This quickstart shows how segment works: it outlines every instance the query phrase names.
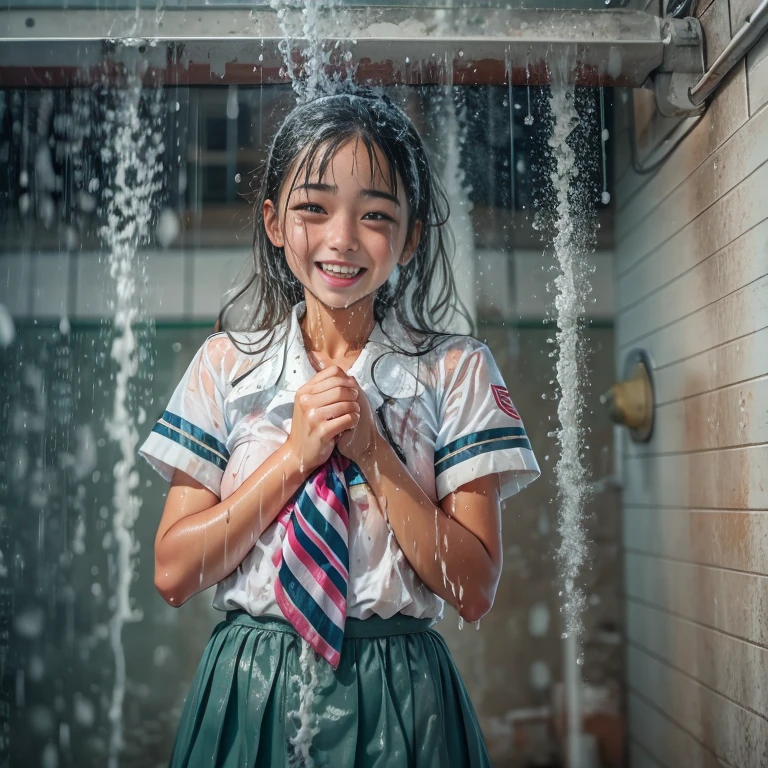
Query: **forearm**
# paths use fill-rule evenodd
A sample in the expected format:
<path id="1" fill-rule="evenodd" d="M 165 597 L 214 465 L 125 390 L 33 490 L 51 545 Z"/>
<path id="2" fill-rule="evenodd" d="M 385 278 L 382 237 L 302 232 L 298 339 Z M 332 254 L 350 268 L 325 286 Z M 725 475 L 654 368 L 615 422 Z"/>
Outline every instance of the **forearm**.
<path id="1" fill-rule="evenodd" d="M 251 474 L 233 494 L 210 508 L 182 518 L 155 542 L 156 584 L 166 600 L 177 607 L 193 595 L 220 581 L 240 564 L 258 539 L 305 480 L 307 473 L 301 471 L 300 461 L 285 443 Z"/>
<path id="2" fill-rule="evenodd" d="M 472 533 L 446 513 L 427 496 L 386 440 L 377 437 L 377 445 L 360 460 L 360 469 L 372 489 L 401 549 L 414 570 L 429 589 L 457 609 L 460 615 L 470 621 L 478 619 L 491 608 L 499 578 L 498 570 L 483 543 Z"/>

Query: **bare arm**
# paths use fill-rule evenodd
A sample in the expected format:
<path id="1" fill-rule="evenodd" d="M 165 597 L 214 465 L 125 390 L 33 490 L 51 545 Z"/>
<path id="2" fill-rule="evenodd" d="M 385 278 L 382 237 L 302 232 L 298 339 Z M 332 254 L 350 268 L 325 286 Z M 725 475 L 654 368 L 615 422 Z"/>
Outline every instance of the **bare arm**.
<path id="1" fill-rule="evenodd" d="M 502 550 L 498 474 L 484 476 L 464 485 L 444 498 L 439 506 L 433 503 L 384 439 L 378 436 L 371 450 L 359 459 L 361 470 L 372 488 L 406 558 L 427 587 L 454 607 L 465 620 L 476 621 L 492 607 L 501 572 Z"/>
<path id="2" fill-rule="evenodd" d="M 324 463 L 334 449 L 336 436 L 359 421 L 359 409 L 354 381 L 345 376 L 339 366 L 332 366 L 318 373 L 297 392 L 290 434 L 286 442 L 255 470 L 232 495 L 222 501 L 211 491 L 187 474 L 178 470 L 174 474 L 155 541 L 155 586 L 169 604 L 179 606 L 193 595 L 219 582 L 240 564 L 259 538 L 316 467 Z"/>
<path id="3" fill-rule="evenodd" d="M 220 581 L 239 565 L 258 539 L 305 480 L 307 472 L 300 472 L 300 461 L 288 443 L 284 443 L 248 477 L 232 495 L 222 501 L 213 493 L 184 472 L 175 471 L 155 540 L 155 586 L 168 603 L 177 607 L 197 593 Z"/>

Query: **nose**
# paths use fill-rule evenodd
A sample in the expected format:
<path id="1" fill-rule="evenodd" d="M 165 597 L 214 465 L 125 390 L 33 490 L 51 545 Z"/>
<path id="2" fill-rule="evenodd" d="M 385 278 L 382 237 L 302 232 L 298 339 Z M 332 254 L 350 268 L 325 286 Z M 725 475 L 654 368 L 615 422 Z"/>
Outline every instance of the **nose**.
<path id="1" fill-rule="evenodd" d="M 329 220 L 326 241 L 329 248 L 340 253 L 343 253 L 351 251 L 356 252 L 359 246 L 356 222 L 352 216 L 344 213 L 339 213 Z"/>

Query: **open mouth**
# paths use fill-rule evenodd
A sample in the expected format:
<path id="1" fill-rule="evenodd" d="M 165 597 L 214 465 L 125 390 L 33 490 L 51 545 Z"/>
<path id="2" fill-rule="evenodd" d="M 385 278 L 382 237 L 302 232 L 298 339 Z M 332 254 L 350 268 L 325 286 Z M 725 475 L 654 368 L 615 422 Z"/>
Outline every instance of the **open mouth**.
<path id="1" fill-rule="evenodd" d="M 366 269 L 364 268 L 343 268 L 341 269 L 332 267 L 321 262 L 317 262 L 317 267 L 327 274 L 340 277 L 353 277 Z"/>
<path id="2" fill-rule="evenodd" d="M 363 268 L 339 270 L 330 268 L 320 263 L 316 263 L 317 268 L 325 279 L 333 285 L 340 285 L 351 284 L 358 280 L 367 270 Z"/>

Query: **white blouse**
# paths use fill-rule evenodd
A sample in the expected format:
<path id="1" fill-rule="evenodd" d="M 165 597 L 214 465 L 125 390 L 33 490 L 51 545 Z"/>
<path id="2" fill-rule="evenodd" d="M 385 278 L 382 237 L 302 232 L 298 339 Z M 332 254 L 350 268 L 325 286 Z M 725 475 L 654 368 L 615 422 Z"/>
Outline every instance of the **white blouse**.
<path id="1" fill-rule="evenodd" d="M 375 383 L 371 376 L 372 365 L 389 347 L 388 336 L 408 351 L 417 349 L 391 309 L 381 325 L 376 325 L 364 349 L 347 373 L 356 379 L 375 410 L 389 397 L 384 413 L 391 436 L 406 458 L 409 472 L 434 503 L 475 478 L 498 472 L 502 500 L 517 492 L 541 474 L 523 427 L 489 348 L 475 339 L 453 336 L 419 359 L 389 352 L 375 366 Z M 139 451 L 162 476 L 169 480 L 177 467 L 223 498 L 230 496 L 253 471 L 286 440 L 290 432 L 295 392 L 316 374 L 305 350 L 299 323 L 307 308 L 302 300 L 292 310 L 287 337 L 281 342 L 284 328 L 279 328 L 274 346 L 258 359 L 237 349 L 223 332 L 206 339 L 174 392 L 166 410 Z M 387 619 L 398 612 L 419 618 L 441 618 L 444 602 L 424 585 L 405 558 L 370 487 L 362 482 L 350 487 L 349 573 L 347 616 L 363 619 L 375 614 Z M 272 556 L 284 536 L 273 522 L 238 567 L 218 584 L 212 606 L 223 611 L 242 609 L 253 615 L 282 615 L 274 599 L 274 585 L 277 575 Z M 236 334 L 238 342 L 258 343 L 263 334 Z"/>

